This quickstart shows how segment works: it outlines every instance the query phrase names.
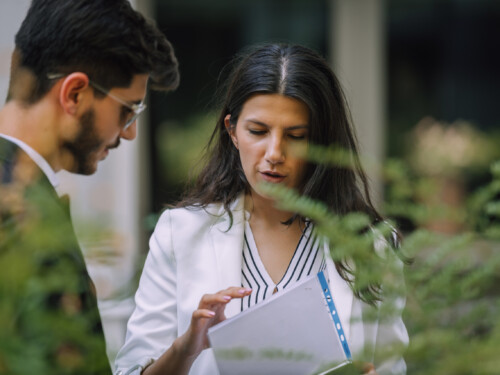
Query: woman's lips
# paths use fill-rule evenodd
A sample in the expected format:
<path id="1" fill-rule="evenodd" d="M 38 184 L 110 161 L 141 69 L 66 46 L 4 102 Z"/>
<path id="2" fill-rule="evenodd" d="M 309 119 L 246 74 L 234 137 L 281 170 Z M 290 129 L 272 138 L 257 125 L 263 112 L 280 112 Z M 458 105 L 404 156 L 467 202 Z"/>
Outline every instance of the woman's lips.
<path id="1" fill-rule="evenodd" d="M 274 172 L 269 171 L 260 172 L 260 173 L 264 181 L 274 183 L 278 183 L 282 182 L 285 178 L 287 176 Z"/>

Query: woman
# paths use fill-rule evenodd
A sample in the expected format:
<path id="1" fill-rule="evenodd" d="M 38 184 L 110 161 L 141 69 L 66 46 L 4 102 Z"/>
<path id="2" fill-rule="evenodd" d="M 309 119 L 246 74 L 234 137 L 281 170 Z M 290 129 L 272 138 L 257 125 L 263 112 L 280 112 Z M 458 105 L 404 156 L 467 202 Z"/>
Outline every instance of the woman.
<path id="1" fill-rule="evenodd" d="M 370 203 L 366 178 L 359 165 L 355 137 L 349 119 L 343 94 L 336 78 L 323 58 L 305 47 L 282 45 L 266 45 L 253 50 L 239 59 L 228 81 L 220 115 L 207 152 L 207 160 L 194 187 L 177 207 L 162 214 L 150 241 L 150 250 L 136 296 L 136 309 L 129 321 L 126 342 L 117 357 L 117 373 L 138 374 L 218 374 L 212 351 L 208 348 L 207 331 L 209 327 L 259 302 L 303 277 L 321 271 L 327 272 L 332 292 L 336 295 L 339 312 L 352 352 L 360 351 L 366 344 L 373 347 L 365 373 L 400 374 L 405 372 L 405 364 L 401 357 L 379 360 L 379 342 L 405 345 L 409 339 L 400 317 L 384 323 L 362 321 L 363 311 L 375 308 L 376 290 L 352 291 L 349 269 L 343 262 L 333 262 L 330 256 L 331 249 L 315 234 L 313 222 L 294 213 L 277 209 L 272 199 L 260 191 L 259 184 L 264 181 L 284 185 L 326 203 L 337 215 L 357 211 L 367 213 L 375 223 L 382 219 Z M 358 166 L 355 170 L 309 164 L 292 152 L 295 147 L 306 147 L 309 143 L 326 145 L 337 144 L 354 154 Z M 359 189 L 357 181 L 361 181 L 363 192 Z"/>

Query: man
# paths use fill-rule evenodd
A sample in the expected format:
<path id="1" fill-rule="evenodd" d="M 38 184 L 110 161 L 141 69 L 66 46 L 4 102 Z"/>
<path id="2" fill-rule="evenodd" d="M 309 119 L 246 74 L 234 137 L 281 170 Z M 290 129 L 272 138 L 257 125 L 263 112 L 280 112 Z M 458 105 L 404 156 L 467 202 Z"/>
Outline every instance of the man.
<path id="1" fill-rule="evenodd" d="M 167 91 L 177 88 L 179 78 L 176 59 L 171 46 L 162 33 L 131 8 L 128 0 L 33 0 L 15 40 L 8 97 L 0 115 L 0 373 L 17 374 L 111 374 L 105 351 L 104 338 L 93 285 L 88 275 L 82 255 L 73 231 L 67 207 L 56 194 L 57 171 L 62 170 L 89 175 L 96 171 L 98 162 L 120 144 L 120 139 L 133 140 L 136 136 L 136 117 L 146 108 L 143 103 L 148 83 L 152 88 Z"/>

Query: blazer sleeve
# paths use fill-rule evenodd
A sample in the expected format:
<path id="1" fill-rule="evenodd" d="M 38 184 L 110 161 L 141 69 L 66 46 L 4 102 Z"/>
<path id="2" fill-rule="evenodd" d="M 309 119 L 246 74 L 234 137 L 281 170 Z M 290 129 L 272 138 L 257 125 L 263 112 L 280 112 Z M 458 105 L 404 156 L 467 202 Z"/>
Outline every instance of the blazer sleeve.
<path id="1" fill-rule="evenodd" d="M 400 313 L 395 313 L 390 317 L 380 319 L 377 329 L 374 357 L 374 364 L 379 375 L 406 375 L 406 364 L 403 357 L 403 353 L 408 345 L 409 341 L 407 330 Z M 405 299 L 401 297 L 396 300 L 394 304 L 397 311 L 402 311 L 404 307 Z"/>
<path id="2" fill-rule="evenodd" d="M 394 266 L 393 273 L 395 277 L 392 282 L 396 283 L 397 287 L 385 303 L 383 301 L 379 309 L 379 321 L 375 341 L 374 361 L 378 375 L 406 375 L 406 364 L 403 357 L 403 354 L 409 343 L 409 338 L 406 327 L 403 321 L 402 316 L 406 301 L 404 282 L 404 267 L 403 263 L 394 252 L 394 250 L 387 240 L 379 238 L 375 243 L 375 250 L 382 258 L 390 263 Z M 384 304 L 390 305 L 384 314 Z M 394 239 L 395 246 L 400 247 L 396 239 Z"/>
<path id="3" fill-rule="evenodd" d="M 177 328 L 176 263 L 172 243 L 171 217 L 170 211 L 166 210 L 160 218 L 149 243 L 150 249 L 145 262 L 138 289 L 135 296 L 136 307 L 128 322 L 125 343 L 118 353 L 115 363 L 115 375 L 138 375 L 168 349 L 178 335 Z"/>

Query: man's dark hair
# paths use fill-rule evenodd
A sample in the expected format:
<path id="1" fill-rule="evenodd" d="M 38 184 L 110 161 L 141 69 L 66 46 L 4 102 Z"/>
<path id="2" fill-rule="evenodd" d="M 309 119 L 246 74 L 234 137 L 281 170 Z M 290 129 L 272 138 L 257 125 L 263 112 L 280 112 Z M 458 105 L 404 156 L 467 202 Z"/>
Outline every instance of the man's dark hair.
<path id="1" fill-rule="evenodd" d="M 132 8 L 128 0 L 33 0 L 26 16 L 15 38 L 15 50 L 13 56 L 8 100 L 13 98 L 29 104 L 37 102 L 48 92 L 55 82 L 46 76 L 51 73 L 60 73 L 69 74 L 76 71 L 83 72 L 106 89 L 117 87 L 128 87 L 136 74 L 150 74 L 150 87 L 157 90 L 171 90 L 176 88 L 179 81 L 178 64 L 171 45 L 164 35 L 154 26 L 146 21 L 144 17 Z M 25 86 L 30 86 L 19 89 L 18 85 Z M 24 95 L 15 95 L 20 91 Z M 31 77 L 26 81 L 26 75 Z"/>

